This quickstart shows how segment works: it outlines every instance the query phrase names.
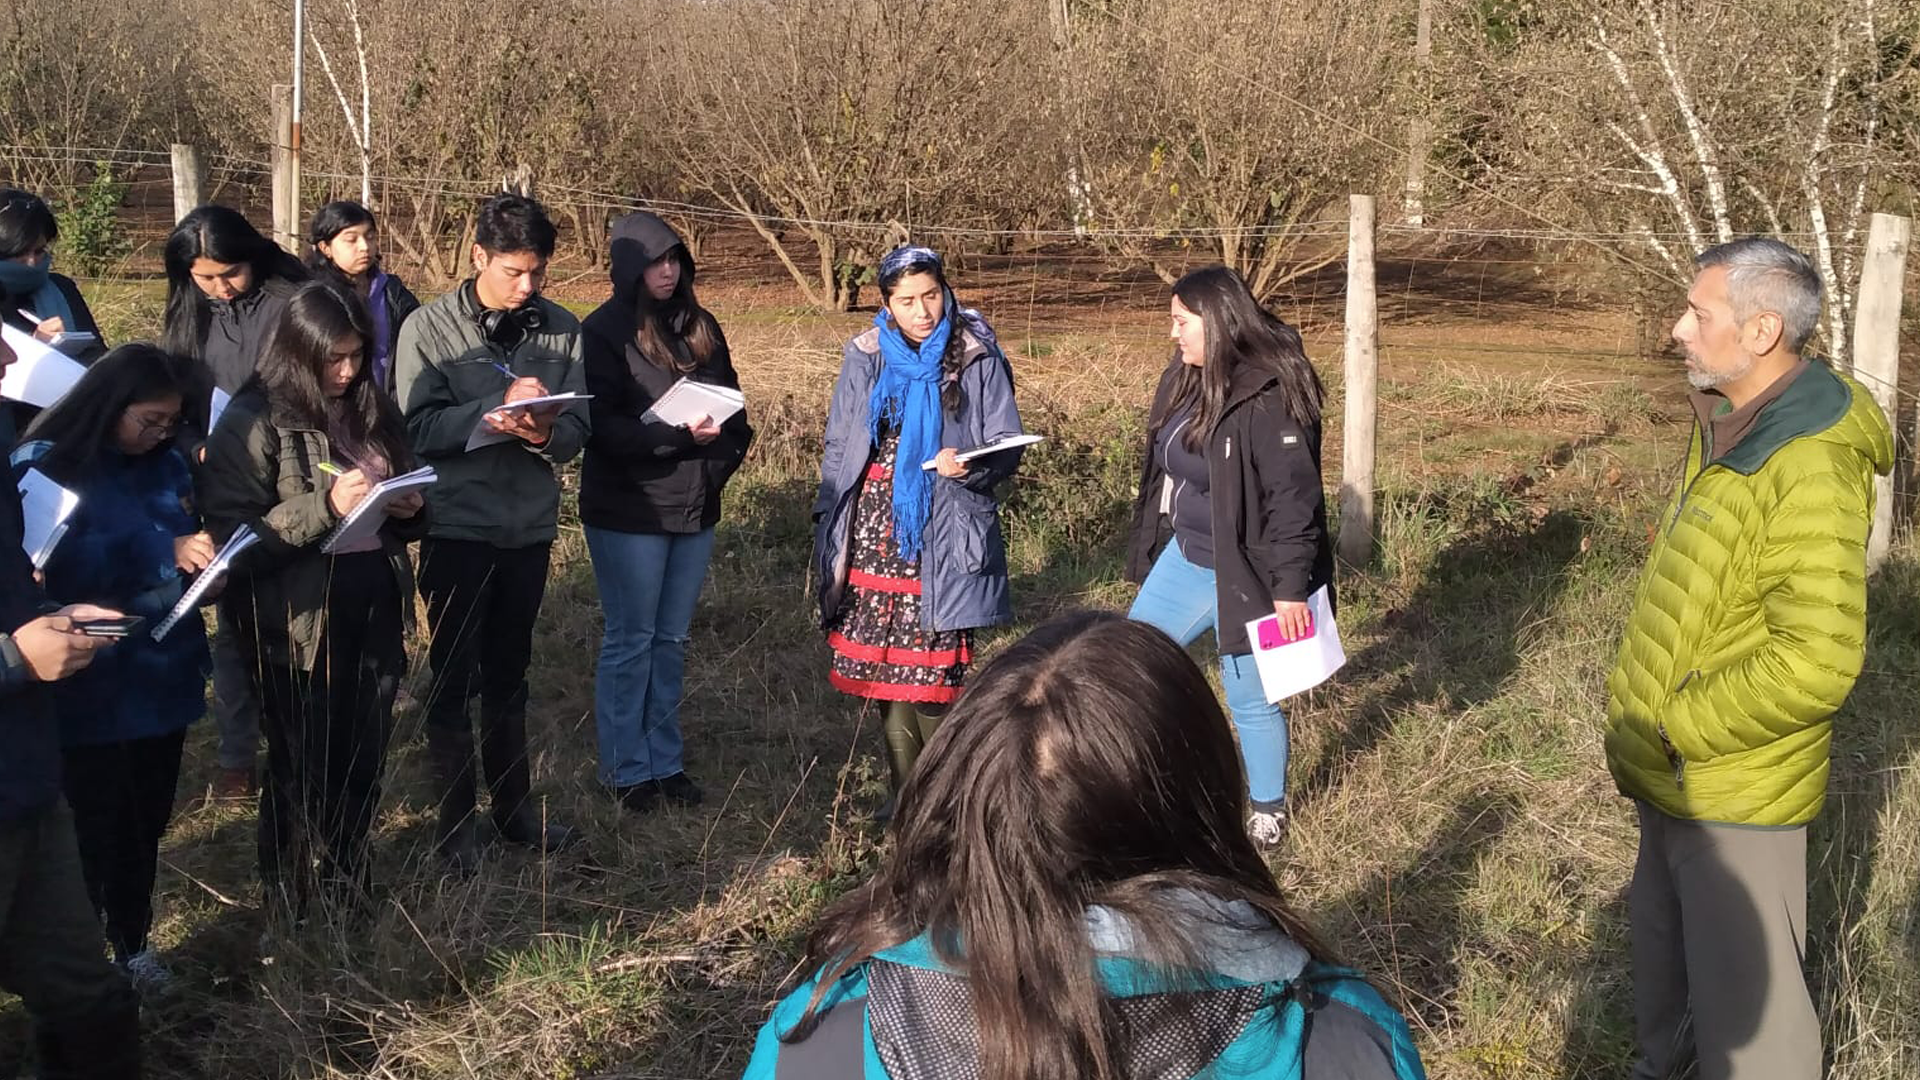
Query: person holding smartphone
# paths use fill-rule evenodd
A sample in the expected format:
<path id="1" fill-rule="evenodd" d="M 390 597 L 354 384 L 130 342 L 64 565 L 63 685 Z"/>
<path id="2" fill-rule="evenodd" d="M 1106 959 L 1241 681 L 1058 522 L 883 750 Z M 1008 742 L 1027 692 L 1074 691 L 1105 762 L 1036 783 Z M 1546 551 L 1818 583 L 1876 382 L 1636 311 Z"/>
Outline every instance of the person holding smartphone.
<path id="1" fill-rule="evenodd" d="M 398 410 L 374 381 L 366 362 L 373 328 L 359 298 L 333 284 L 310 283 L 293 294 L 264 346 L 258 370 L 236 397 L 208 444 L 202 490 L 209 530 L 223 543 L 243 524 L 260 538 L 237 558 L 221 615 L 232 620 L 257 679 L 269 760 L 258 827 L 262 884 L 298 920 L 315 895 L 350 914 L 364 911 L 372 893 L 368 839 L 378 803 L 391 726 L 391 708 L 406 662 L 405 646 L 412 615 L 413 575 L 406 544 L 426 531 L 422 498 L 414 492 L 389 503 L 377 534 L 327 550 L 327 539 L 379 482 L 415 467 Z"/>
<path id="2" fill-rule="evenodd" d="M 579 454 L 591 431 L 586 406 L 577 400 L 503 411 L 502 405 L 585 389 L 580 323 L 568 310 L 540 295 L 557 232 L 541 205 L 529 198 L 504 192 L 479 207 L 472 251 L 473 277 L 420 309 L 403 323 L 395 357 L 395 387 L 414 450 L 441 478 L 426 494 L 433 521 L 421 549 L 420 587 L 428 608 L 434 683 L 425 712 L 439 805 L 436 845 L 452 870 L 469 873 L 479 862 L 473 732 L 467 702 L 479 697 L 480 751 L 496 832 L 510 842 L 553 853 L 579 838 L 533 800 L 527 729 L 533 633 L 544 595 L 561 494 L 557 470 Z M 494 441 L 468 448 L 477 427 Z"/>
<path id="3" fill-rule="evenodd" d="M 50 685 L 84 671 L 110 643 L 109 639 L 74 632 L 75 619 L 117 619 L 119 611 L 81 603 L 52 610 L 23 546 L 23 512 L 17 495 L 0 498 L 0 730 L 5 732 L 5 752 L 0 754 L 0 928 L 0 990 L 18 996 L 29 1018 L 41 1075 L 133 1080 L 140 1076 L 139 1002 L 124 972 L 109 961 L 101 947 L 101 927 L 90 902 L 69 808 L 63 797 L 59 722 Z M 0 439 L 13 442 L 12 414 L 0 409 Z M 0 340 L 0 372 L 16 360 L 12 349 Z"/>
<path id="4" fill-rule="evenodd" d="M 1261 307 L 1238 272 L 1216 265 L 1192 271 L 1174 284 L 1170 304 L 1174 352 L 1155 392 L 1127 566 L 1129 579 L 1142 583 L 1129 616 L 1157 627 L 1184 646 L 1211 628 L 1216 636 L 1226 697 L 1239 740 L 1251 797 L 1248 831 L 1259 844 L 1271 847 L 1283 840 L 1287 819 L 1285 788 L 1288 743 L 1285 717 L 1261 685 L 1246 627 L 1256 619 L 1274 615 L 1282 638 L 1295 641 L 1312 631 L 1306 600 L 1332 581 L 1333 562 L 1320 472 L 1322 385 L 1305 354 L 1299 332 Z"/>
<path id="5" fill-rule="evenodd" d="M 206 712 L 205 682 L 211 666 L 205 626 L 195 612 L 157 642 L 142 628 L 157 623 L 178 603 L 188 578 L 212 562 L 214 547 L 198 521 L 191 468 L 173 443 L 183 399 L 167 357 L 153 346 L 134 344 L 117 348 L 95 363 L 68 394 L 36 419 L 11 457 L 15 482 L 31 468 L 74 493 L 79 501 L 44 569 L 46 592 L 58 601 L 87 601 L 120 610 L 142 622 L 88 626 L 84 632 L 114 636 L 120 643 L 87 670 L 59 684 L 54 694 L 61 727 L 64 792 L 72 809 L 88 890 L 115 956 L 139 988 L 158 989 L 170 978 L 148 943 L 160 843 L 171 818 L 187 729 Z"/>

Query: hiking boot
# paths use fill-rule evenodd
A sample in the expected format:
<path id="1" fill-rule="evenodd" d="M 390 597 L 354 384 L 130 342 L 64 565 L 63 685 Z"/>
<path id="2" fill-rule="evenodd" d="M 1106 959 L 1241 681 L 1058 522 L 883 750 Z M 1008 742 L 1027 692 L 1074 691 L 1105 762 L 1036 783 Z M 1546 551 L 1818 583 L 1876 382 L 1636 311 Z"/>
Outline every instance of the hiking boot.
<path id="1" fill-rule="evenodd" d="M 1248 816 L 1246 825 L 1249 836 L 1259 848 L 1270 850 L 1279 847 L 1284 841 L 1289 821 L 1287 810 L 1282 805 L 1269 810 L 1254 810 Z"/>
<path id="2" fill-rule="evenodd" d="M 475 821 L 475 808 L 477 789 L 473 757 L 473 736 L 470 730 L 427 725 L 428 747 L 438 805 L 435 832 L 435 848 L 449 871 L 463 877 L 469 876 L 479 868 L 481 856 Z"/>
<path id="3" fill-rule="evenodd" d="M 257 791 L 254 766 L 219 767 L 211 783 L 211 798 L 216 801 L 236 801 L 252 797 Z"/>
<path id="4" fill-rule="evenodd" d="M 617 802 L 625 809 L 635 814 L 646 815 L 659 808 L 661 793 L 653 781 L 643 781 L 637 784 L 613 787 L 610 790 Z"/>
<path id="5" fill-rule="evenodd" d="M 550 820 L 544 822 L 532 797 L 526 735 L 526 690 L 524 685 L 505 704 L 495 705 L 483 700 L 481 710 L 481 759 L 492 801 L 492 815 L 500 838 L 550 854 L 569 848 L 583 838 L 578 831 Z"/>
<path id="6" fill-rule="evenodd" d="M 670 803 L 684 807 L 692 807 L 700 805 L 704 798 L 703 790 L 683 772 L 678 772 L 672 775 L 652 782 L 663 799 Z"/>
<path id="7" fill-rule="evenodd" d="M 160 961 L 152 949 L 147 947 L 119 964 L 133 986 L 143 997 L 162 993 L 171 988 L 175 977 Z"/>

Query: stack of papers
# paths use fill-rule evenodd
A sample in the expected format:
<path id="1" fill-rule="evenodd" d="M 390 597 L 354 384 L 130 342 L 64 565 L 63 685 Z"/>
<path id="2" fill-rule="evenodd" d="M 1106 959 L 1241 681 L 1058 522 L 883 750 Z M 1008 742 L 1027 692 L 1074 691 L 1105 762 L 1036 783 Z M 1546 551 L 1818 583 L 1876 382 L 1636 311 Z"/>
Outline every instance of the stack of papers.
<path id="1" fill-rule="evenodd" d="M 692 381 L 682 377 L 641 416 L 646 421 L 689 427 L 704 414 L 717 425 L 725 422 L 745 407 L 744 395 L 739 391 L 722 385 Z"/>
<path id="2" fill-rule="evenodd" d="M 1328 586 L 1322 586 L 1307 599 L 1311 626 L 1306 637 L 1289 642 L 1281 639 L 1276 618 L 1271 615 L 1247 623 L 1246 627 L 1264 692 L 1269 702 L 1277 702 L 1315 687 L 1328 679 L 1344 665 L 1346 658 L 1332 611 Z"/>
<path id="3" fill-rule="evenodd" d="M 491 415 L 527 410 L 549 405 L 589 400 L 592 395 L 575 392 L 557 394 L 519 400 L 501 406 L 482 414 L 469 436 L 464 449 L 470 451 L 485 446 L 513 440 L 516 436 L 497 432 L 487 425 L 486 418 Z"/>
<path id="4" fill-rule="evenodd" d="M 216 554 L 214 560 L 198 574 L 194 581 L 167 615 L 151 632 L 153 641 L 160 641 L 183 619 L 197 608 L 200 600 L 215 581 L 225 575 L 234 559 L 241 553 L 258 542 L 259 538 L 247 525 L 240 525 Z"/>
<path id="5" fill-rule="evenodd" d="M 36 570 L 43 570 L 53 550 L 66 533 L 69 520 L 80 502 L 76 494 L 53 481 L 37 469 L 29 468 L 18 483 L 23 517 L 23 546 Z"/>
<path id="6" fill-rule="evenodd" d="M 218 424 L 219 420 L 231 402 L 231 395 L 217 386 L 211 390 L 207 428 L 207 434 L 211 434 Z"/>
<path id="7" fill-rule="evenodd" d="M 322 552 L 331 553 L 343 545 L 352 545 L 376 536 L 386 520 L 388 506 L 399 497 L 423 489 L 437 481 L 435 470 L 429 465 L 384 481 L 374 486 L 368 493 L 326 538 L 322 545 Z"/>
<path id="8" fill-rule="evenodd" d="M 50 407 L 68 392 L 87 370 L 82 364 L 12 326 L 0 325 L 0 337 L 13 351 L 17 359 L 7 367 L 0 381 L 0 396 L 42 408 Z"/>

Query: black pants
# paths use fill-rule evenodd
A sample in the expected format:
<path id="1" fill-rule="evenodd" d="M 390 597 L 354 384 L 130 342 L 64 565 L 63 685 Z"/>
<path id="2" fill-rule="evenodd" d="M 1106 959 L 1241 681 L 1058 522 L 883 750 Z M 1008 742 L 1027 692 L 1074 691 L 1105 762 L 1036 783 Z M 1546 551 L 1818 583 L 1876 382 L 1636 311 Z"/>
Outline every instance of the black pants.
<path id="1" fill-rule="evenodd" d="M 0 989 L 19 996 L 37 1025 L 85 1026 L 101 1016 L 126 1009 L 134 994 L 124 975 L 106 960 L 100 947 L 100 927 L 88 903 L 70 812 L 63 802 L 20 817 L 0 821 Z"/>
<path id="2" fill-rule="evenodd" d="M 391 706 L 404 665 L 402 598 L 386 554 L 372 551 L 335 557 L 318 659 L 312 671 L 271 664 L 261 667 L 262 730 L 266 737 L 268 768 L 261 787 L 259 820 L 261 875 L 268 887 L 285 889 L 299 911 L 314 887 L 310 868 L 318 868 L 319 884 L 337 899 L 364 899 L 368 890 L 367 849 L 391 732 Z"/>
<path id="3" fill-rule="evenodd" d="M 428 539 L 421 544 L 419 586 L 428 608 L 431 633 L 430 654 L 436 680 L 425 713 L 429 725 L 468 730 L 467 701 L 480 696 L 484 714 L 497 714 L 525 706 L 525 677 L 531 660 L 533 631 L 544 595 L 550 555 L 550 542 L 509 550 L 474 541 Z"/>
<path id="4" fill-rule="evenodd" d="M 145 949 L 153 915 L 152 902 L 160 843 L 171 819 L 185 736 L 185 729 L 165 735 L 63 750 L 64 792 L 72 811 L 85 883 L 94 909 L 100 916 L 116 956 L 123 961 Z"/>

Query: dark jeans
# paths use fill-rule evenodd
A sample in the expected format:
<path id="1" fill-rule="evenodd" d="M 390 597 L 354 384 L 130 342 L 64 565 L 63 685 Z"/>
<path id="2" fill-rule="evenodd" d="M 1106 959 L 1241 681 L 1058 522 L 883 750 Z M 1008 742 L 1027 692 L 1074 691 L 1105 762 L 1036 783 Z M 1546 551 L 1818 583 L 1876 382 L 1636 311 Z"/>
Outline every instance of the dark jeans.
<path id="1" fill-rule="evenodd" d="M 160 844 L 171 818 L 185 735 L 185 729 L 168 735 L 67 749 L 63 752 L 64 788 L 72 813 L 87 890 L 94 909 L 103 918 L 108 941 L 122 962 L 145 949 L 153 915 L 152 902 Z"/>
<path id="2" fill-rule="evenodd" d="M 260 792 L 260 854 L 262 879 L 271 887 L 289 888 L 296 911 L 302 907 L 313 886 L 305 870 L 317 860 L 322 882 L 337 899 L 358 899 L 366 896 L 368 835 L 376 811 L 391 728 L 391 706 L 404 665 L 402 599 L 386 554 L 373 552 L 337 556 L 334 561 L 318 662 L 312 672 L 266 664 L 261 673 L 262 727 L 266 736 L 268 768 Z"/>
<path id="3" fill-rule="evenodd" d="M 88 898 L 70 811 L 63 801 L 23 817 L 0 821 L 0 989 L 18 995 L 36 1024 L 69 1027 L 128 1008 L 134 994 L 124 975 L 107 960 L 101 947 L 101 929 Z"/>
<path id="4" fill-rule="evenodd" d="M 427 604 L 431 633 L 430 654 L 435 680 L 425 712 L 429 725 L 468 731 L 467 701 L 476 696 L 481 697 L 483 714 L 496 714 L 524 707 L 526 689 L 525 678 L 531 659 L 533 630 L 544 596 L 551 545 L 546 543 L 508 550 L 473 541 L 427 539 L 421 543 L 419 588 Z"/>

